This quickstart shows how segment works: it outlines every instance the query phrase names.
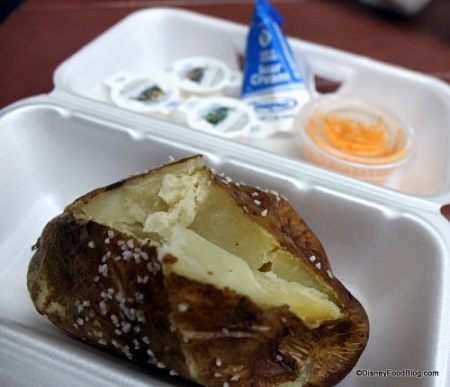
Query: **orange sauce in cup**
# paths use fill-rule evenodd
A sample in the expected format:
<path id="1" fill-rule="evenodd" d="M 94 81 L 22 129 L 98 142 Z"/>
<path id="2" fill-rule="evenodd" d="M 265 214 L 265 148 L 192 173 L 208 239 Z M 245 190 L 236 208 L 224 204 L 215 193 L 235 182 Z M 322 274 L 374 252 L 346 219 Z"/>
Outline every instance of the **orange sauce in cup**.
<path id="1" fill-rule="evenodd" d="M 306 132 L 317 145 L 325 151 L 337 157 L 351 161 L 356 161 L 368 164 L 380 164 L 401 157 L 403 152 L 400 152 L 401 132 L 401 128 L 394 133 L 390 132 L 381 118 L 372 119 L 371 122 L 367 122 L 353 118 L 337 113 L 332 113 L 327 115 L 320 114 L 315 117 L 310 118 L 306 127 Z"/>

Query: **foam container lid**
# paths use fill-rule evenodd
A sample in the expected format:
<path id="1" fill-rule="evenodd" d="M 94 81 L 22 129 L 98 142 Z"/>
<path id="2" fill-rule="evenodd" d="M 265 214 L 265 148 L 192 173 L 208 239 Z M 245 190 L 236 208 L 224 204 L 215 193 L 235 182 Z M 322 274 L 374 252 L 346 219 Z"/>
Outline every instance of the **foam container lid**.
<path id="1" fill-rule="evenodd" d="M 423 75 L 325 47 L 293 39 L 291 45 L 297 57 L 305 60 L 313 73 L 343 82 L 339 92 L 353 92 L 372 101 L 384 104 L 415 127 L 417 146 L 415 158 L 405 173 L 385 186 L 371 184 L 301 161 L 289 134 L 240 143 L 122 109 L 112 104 L 102 83 L 104 79 L 120 70 L 138 73 L 159 68 L 174 60 L 193 55 L 211 55 L 238 69 L 237 57 L 244 52 L 247 27 L 222 20 L 175 9 L 150 9 L 133 13 L 62 63 L 54 75 L 55 88 L 52 93 L 20 101 L 0 111 L 0 180 L 0 280 L 3 286 L 0 298 L 0 381 L 7 386 L 29 386 L 37 383 L 51 387 L 64 385 L 79 386 L 186 386 L 183 380 L 167 377 L 161 372 L 150 373 L 71 338 L 36 313 L 26 290 L 26 272 L 33 245 L 47 222 L 73 200 L 88 191 L 164 163 L 172 156 L 176 159 L 196 153 L 204 153 L 207 164 L 236 180 L 278 191 L 289 200 L 321 240 L 328 254 L 334 273 L 361 302 L 368 312 L 371 328 L 370 342 L 355 368 L 339 386 L 397 386 L 400 382 L 411 386 L 447 386 L 450 380 L 450 237 L 448 220 L 441 214 L 442 207 L 450 202 L 449 148 L 450 106 L 450 88 L 443 83 Z M 370 378 L 358 375 L 358 370 L 438 371 L 439 376 Z"/>

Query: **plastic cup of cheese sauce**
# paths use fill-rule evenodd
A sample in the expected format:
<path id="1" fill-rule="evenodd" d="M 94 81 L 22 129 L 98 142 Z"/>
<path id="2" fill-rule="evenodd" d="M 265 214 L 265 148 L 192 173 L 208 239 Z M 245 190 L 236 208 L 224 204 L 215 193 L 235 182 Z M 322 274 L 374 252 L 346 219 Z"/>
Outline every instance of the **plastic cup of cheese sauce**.
<path id="1" fill-rule="evenodd" d="M 355 97 L 334 95 L 317 98 L 306 104 L 300 111 L 295 124 L 294 132 L 300 143 L 305 160 L 334 170 L 379 184 L 385 182 L 388 177 L 409 159 L 412 150 L 413 138 L 413 130 L 397 117 L 383 109 Z"/>

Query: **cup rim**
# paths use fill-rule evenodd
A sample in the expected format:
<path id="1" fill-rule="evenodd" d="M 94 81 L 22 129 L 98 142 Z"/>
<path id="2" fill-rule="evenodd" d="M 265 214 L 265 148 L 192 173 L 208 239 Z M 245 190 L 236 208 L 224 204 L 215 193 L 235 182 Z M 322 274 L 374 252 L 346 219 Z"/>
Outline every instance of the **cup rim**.
<path id="1" fill-rule="evenodd" d="M 348 95 L 336 95 L 332 94 L 315 98 L 303 105 L 298 114 L 296 120 L 294 127 L 294 132 L 301 147 L 307 146 L 324 157 L 338 164 L 352 168 L 359 168 L 373 171 L 392 168 L 402 165 L 410 158 L 413 152 L 414 138 L 414 129 L 399 117 L 386 109 L 357 97 Z M 381 156 L 381 157 L 350 155 L 347 158 L 344 151 L 338 151 L 331 153 L 316 143 L 306 132 L 306 121 L 315 114 L 317 114 L 317 110 L 324 107 L 330 111 L 334 105 L 351 109 L 355 109 L 355 112 L 368 112 L 379 115 L 390 122 L 396 122 L 402 130 L 403 139 L 401 148 L 389 156 Z"/>

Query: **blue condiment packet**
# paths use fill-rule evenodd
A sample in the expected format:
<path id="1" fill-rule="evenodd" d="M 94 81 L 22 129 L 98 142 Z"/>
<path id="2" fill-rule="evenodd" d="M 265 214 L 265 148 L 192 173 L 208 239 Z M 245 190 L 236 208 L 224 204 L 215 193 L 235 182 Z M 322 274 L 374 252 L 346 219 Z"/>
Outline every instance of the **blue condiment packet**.
<path id="1" fill-rule="evenodd" d="M 247 39 L 247 43 L 243 73 L 242 98 L 251 105 L 262 122 L 261 129 L 255 136 L 267 136 L 280 131 L 289 131 L 300 106 L 310 99 L 302 74 L 287 40 L 281 29 L 283 18 L 273 6 L 265 0 L 256 0 L 252 19 Z"/>

